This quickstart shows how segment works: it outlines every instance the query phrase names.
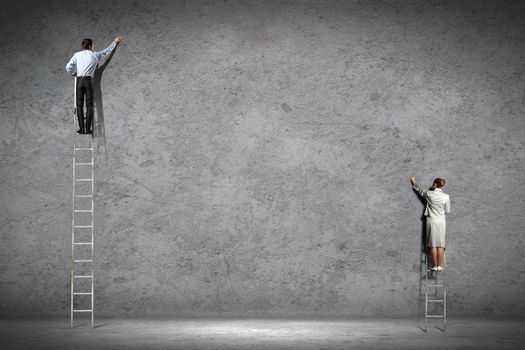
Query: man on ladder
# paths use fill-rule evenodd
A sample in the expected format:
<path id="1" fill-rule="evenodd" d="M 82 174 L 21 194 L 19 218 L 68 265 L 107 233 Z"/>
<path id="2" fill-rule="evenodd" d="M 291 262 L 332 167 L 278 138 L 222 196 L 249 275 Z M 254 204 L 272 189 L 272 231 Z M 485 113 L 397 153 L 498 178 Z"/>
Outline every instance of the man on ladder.
<path id="1" fill-rule="evenodd" d="M 71 258 L 71 327 L 73 327 L 74 313 L 91 313 L 91 327 L 94 323 L 94 273 L 93 268 L 94 234 L 94 167 L 95 163 L 94 156 L 94 139 L 75 135 L 74 141 L 73 158 L 72 215 Z M 85 38 L 82 42 L 83 51 L 75 53 L 66 66 L 66 70 L 70 75 L 75 76 L 75 112 L 78 118 L 79 129 L 76 134 L 92 134 L 93 108 L 93 78 L 99 62 L 102 58 L 109 55 L 121 40 L 118 35 L 110 46 L 99 52 L 93 52 L 93 41 Z M 85 121 L 83 112 L 84 98 L 86 99 L 87 117 Z M 86 289 L 86 284 L 79 281 L 89 281 L 90 289 Z M 90 306 L 87 304 L 85 297 L 89 298 Z"/>
<path id="2" fill-rule="evenodd" d="M 82 45 L 83 51 L 76 52 L 66 66 L 66 70 L 68 74 L 77 78 L 76 85 L 76 109 L 79 127 L 78 134 L 92 134 L 93 106 L 93 78 L 97 67 L 100 60 L 110 54 L 115 48 L 118 43 L 123 39 L 118 35 L 111 44 L 105 49 L 99 52 L 93 51 L 93 40 L 87 38 L 82 41 Z M 84 113 L 83 109 L 84 101 L 84 97 L 86 101 L 86 119 L 84 122 Z"/>

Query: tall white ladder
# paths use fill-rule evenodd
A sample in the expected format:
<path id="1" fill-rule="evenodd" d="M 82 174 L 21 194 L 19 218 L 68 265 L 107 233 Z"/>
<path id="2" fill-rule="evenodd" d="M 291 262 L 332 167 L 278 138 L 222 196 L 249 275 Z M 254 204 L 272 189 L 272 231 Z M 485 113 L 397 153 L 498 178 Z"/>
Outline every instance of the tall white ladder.
<path id="1" fill-rule="evenodd" d="M 425 286 L 425 333 L 428 329 L 428 323 L 429 319 L 442 318 L 443 322 L 443 327 L 442 331 L 446 331 L 446 299 L 447 295 L 446 278 L 446 250 L 443 255 L 443 271 L 432 271 L 429 266 L 428 252 L 425 255 L 426 259 Z M 436 311 L 441 309 L 441 312 Z"/>
<path id="2" fill-rule="evenodd" d="M 94 323 L 94 275 L 93 270 L 94 224 L 93 216 L 94 212 L 94 140 L 92 135 L 82 134 L 75 134 L 74 139 L 73 159 L 72 212 L 71 263 L 70 277 L 71 295 L 71 327 L 73 327 L 75 313 L 91 313 L 91 328 Z M 74 133 L 78 126 L 76 118 L 76 77 L 75 79 L 75 106 Z"/>

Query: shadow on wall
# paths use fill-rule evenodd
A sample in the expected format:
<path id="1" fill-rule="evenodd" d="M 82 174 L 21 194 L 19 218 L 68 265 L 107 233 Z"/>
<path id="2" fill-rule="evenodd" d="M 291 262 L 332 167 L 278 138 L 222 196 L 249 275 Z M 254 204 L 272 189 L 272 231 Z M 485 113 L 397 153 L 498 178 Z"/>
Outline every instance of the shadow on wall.
<path id="1" fill-rule="evenodd" d="M 101 86 L 102 77 L 105 69 L 109 64 L 118 47 L 118 44 L 113 51 L 108 55 L 103 64 L 98 67 L 95 72 L 94 79 L 94 94 L 95 106 L 96 112 L 94 120 L 95 125 L 94 130 L 94 137 L 98 138 L 102 142 L 98 142 L 97 146 L 97 150 L 99 154 L 105 155 L 106 151 L 106 140 L 105 131 L 103 97 Z"/>
<path id="2" fill-rule="evenodd" d="M 418 306 L 419 310 L 419 316 L 423 316 L 422 322 L 424 321 L 425 313 L 425 276 L 427 272 L 427 262 L 429 258 L 428 253 L 426 246 L 426 219 L 424 214 L 426 206 L 426 200 L 420 196 L 414 189 L 413 192 L 421 203 L 423 207 L 423 209 L 420 220 L 421 220 L 421 225 L 420 248 L 421 246 L 420 255 L 420 260 L 419 264 L 420 268 L 419 300 Z"/>

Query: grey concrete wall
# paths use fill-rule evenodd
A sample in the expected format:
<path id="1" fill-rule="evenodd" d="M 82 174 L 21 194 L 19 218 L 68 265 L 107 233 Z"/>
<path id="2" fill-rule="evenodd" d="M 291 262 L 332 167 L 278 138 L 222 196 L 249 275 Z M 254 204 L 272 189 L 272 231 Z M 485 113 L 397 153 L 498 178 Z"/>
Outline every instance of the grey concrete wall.
<path id="1" fill-rule="evenodd" d="M 448 220 L 449 315 L 525 315 L 525 272 L 523 258 L 525 139 L 525 4 L 521 2 L 322 1 L 112 2 L 3 1 L 0 7 L 0 124 L 1 170 L 0 313 L 4 316 L 23 314 L 64 314 L 68 311 L 72 173 L 72 80 L 66 76 L 64 66 L 86 36 L 94 38 L 96 48 L 102 49 L 119 33 L 125 39 L 103 72 L 97 125 L 96 208 L 96 307 L 98 314 L 229 315 L 414 315 L 420 313 L 421 218 L 423 207 L 408 183 L 413 174 L 426 186 L 438 175 L 449 180 L 445 189 L 452 197 L 452 212 Z"/>

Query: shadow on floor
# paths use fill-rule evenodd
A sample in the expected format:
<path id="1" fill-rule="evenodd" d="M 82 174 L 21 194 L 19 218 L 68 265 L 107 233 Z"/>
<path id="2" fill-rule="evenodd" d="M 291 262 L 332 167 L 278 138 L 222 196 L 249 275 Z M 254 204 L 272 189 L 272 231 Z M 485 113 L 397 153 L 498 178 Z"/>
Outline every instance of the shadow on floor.
<path id="1" fill-rule="evenodd" d="M 103 327 L 108 325 L 112 323 L 114 321 L 109 321 L 107 322 L 106 322 L 95 325 L 94 325 L 93 329 L 94 327 L 95 329 Z"/>

